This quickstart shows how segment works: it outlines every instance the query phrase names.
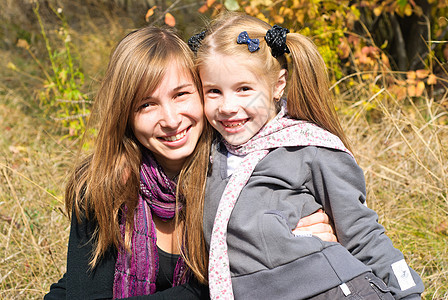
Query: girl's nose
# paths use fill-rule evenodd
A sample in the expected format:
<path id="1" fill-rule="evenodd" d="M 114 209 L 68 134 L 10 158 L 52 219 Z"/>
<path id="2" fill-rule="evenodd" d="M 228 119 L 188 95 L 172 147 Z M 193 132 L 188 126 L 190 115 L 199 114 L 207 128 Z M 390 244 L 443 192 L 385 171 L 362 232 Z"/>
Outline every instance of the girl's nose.
<path id="1" fill-rule="evenodd" d="M 162 127 L 169 128 L 176 128 L 180 125 L 182 117 L 180 113 L 176 107 L 175 104 L 171 103 L 164 106 L 163 106 L 160 117 L 160 124 Z"/>
<path id="2" fill-rule="evenodd" d="M 222 102 L 219 108 L 219 113 L 224 114 L 230 114 L 235 113 L 238 111 L 238 107 L 239 107 L 237 99 L 236 99 L 233 97 L 225 97 Z"/>

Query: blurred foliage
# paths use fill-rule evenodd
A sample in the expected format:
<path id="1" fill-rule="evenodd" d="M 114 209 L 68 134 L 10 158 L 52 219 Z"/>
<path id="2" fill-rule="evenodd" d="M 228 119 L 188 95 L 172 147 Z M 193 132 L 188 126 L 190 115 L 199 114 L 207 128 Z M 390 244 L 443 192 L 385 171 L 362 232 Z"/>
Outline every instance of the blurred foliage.
<path id="1" fill-rule="evenodd" d="M 289 29 L 313 38 L 330 70 L 330 79 L 337 83 L 333 90 L 338 94 L 354 85 L 358 79 L 375 79 L 377 87 L 389 87 L 397 99 L 402 100 L 407 96 L 415 97 L 422 96 L 426 90 L 431 98 L 436 88 L 440 94 L 447 90 L 448 34 L 448 1 L 422 0 L 377 0 L 363 1 L 283 0 L 227 0 L 221 1 L 207 0 L 199 11 L 215 15 L 225 9 L 245 12 L 272 24 L 278 24 Z"/>

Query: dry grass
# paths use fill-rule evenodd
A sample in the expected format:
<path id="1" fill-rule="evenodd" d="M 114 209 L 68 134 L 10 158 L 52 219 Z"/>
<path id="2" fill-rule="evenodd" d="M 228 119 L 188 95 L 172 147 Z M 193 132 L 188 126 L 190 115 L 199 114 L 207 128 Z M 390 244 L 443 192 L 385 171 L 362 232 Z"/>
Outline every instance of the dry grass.
<path id="1" fill-rule="evenodd" d="M 18 109 L 6 105 L 2 102 L 0 106 L 0 129 L 2 133 L 0 141 L 0 243 L 1 254 L 0 261 L 0 299 L 19 299 L 41 298 L 44 292 L 49 289 L 49 285 L 64 272 L 66 248 L 69 226 L 67 219 L 60 210 L 62 206 L 62 200 L 61 196 L 64 183 L 65 172 L 73 154 L 66 147 L 63 143 L 58 143 L 56 137 L 48 133 L 51 124 L 28 115 Z M 18 101 L 12 94 L 4 94 L 0 96 L 2 100 Z"/>
<path id="2" fill-rule="evenodd" d="M 446 94 L 435 101 L 428 97 L 397 102 L 386 89 L 372 91 L 371 82 L 360 82 L 342 96 L 340 110 L 347 133 L 351 137 L 358 160 L 365 172 L 368 190 L 368 205 L 377 211 L 396 247 L 403 251 L 409 263 L 422 277 L 426 286 L 425 299 L 448 299 L 448 120 L 446 107 L 439 104 L 448 100 Z M 34 90 L 42 84 L 38 79 L 12 72 L 5 67 L 10 60 L 28 73 L 39 78 L 39 71 L 26 54 L 6 43 L 1 51 L 0 72 L 0 293 L 0 299 L 28 299 L 41 298 L 49 288 L 64 272 L 69 223 L 62 211 L 62 196 L 67 171 L 74 157 L 76 142 L 61 139 L 59 128 L 53 122 L 43 119 L 38 113 Z M 72 36 L 82 58 L 87 81 L 94 82 L 86 89 L 95 90 L 96 82 L 103 72 L 112 44 L 128 30 L 122 24 L 132 25 L 110 15 L 105 15 L 101 22 L 92 17 L 86 17 Z M 8 5 L 13 5 L 13 1 L 7 0 Z"/>
<path id="3" fill-rule="evenodd" d="M 373 94 L 367 87 L 369 83 L 360 82 L 355 89 L 347 93 L 347 100 L 351 102 L 340 109 L 345 117 L 344 125 L 352 139 L 359 163 L 365 172 L 368 194 L 368 205 L 378 212 L 382 224 L 386 227 L 388 236 L 394 241 L 394 245 L 404 253 L 408 262 L 422 277 L 426 287 L 424 299 L 448 299 L 448 198 L 448 111 L 441 103 L 448 100 L 445 96 L 436 103 L 427 97 L 419 99 L 408 99 L 398 102 L 385 88 Z M 354 103 L 352 99 L 361 99 Z"/>

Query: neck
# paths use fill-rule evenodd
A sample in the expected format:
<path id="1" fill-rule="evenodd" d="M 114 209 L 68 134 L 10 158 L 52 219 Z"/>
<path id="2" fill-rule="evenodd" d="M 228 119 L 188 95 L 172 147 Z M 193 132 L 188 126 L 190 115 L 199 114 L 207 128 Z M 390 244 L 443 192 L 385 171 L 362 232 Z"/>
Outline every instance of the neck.
<path id="1" fill-rule="evenodd" d="M 157 161 L 157 162 L 162 168 L 165 174 L 172 180 L 179 175 L 180 172 L 185 161 L 185 159 L 179 160 L 173 160 L 161 159 L 156 155 L 154 155 Z"/>

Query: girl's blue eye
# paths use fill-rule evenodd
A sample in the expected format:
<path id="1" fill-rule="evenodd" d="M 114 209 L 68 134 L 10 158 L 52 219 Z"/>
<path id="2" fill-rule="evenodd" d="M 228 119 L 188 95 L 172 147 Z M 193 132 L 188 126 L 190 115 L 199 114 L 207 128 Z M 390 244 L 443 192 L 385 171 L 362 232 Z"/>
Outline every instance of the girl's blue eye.
<path id="1" fill-rule="evenodd" d="M 144 103 L 137 108 L 137 111 L 140 111 L 150 107 L 154 105 L 150 102 L 145 102 L 147 103 Z"/>
<path id="2" fill-rule="evenodd" d="M 218 94 L 220 93 L 220 90 L 218 89 L 211 89 L 210 88 L 209 93 Z"/>
<path id="3" fill-rule="evenodd" d="M 180 97 L 190 93 L 186 92 L 178 92 L 180 93 L 176 94 L 176 97 Z"/>

